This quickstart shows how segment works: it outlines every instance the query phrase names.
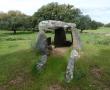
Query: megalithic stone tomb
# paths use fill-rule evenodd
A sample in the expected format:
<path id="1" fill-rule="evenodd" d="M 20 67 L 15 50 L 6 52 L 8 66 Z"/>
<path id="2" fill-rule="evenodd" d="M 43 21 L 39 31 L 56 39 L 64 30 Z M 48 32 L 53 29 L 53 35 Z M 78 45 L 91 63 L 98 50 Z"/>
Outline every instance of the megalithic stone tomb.
<path id="1" fill-rule="evenodd" d="M 76 24 L 74 23 L 68 23 L 60 21 L 51 20 L 47 20 L 45 21 L 41 21 L 38 26 L 39 31 L 37 37 L 36 47 L 39 52 L 40 52 L 41 56 L 39 59 L 38 63 L 37 63 L 36 67 L 38 70 L 42 70 L 44 65 L 46 64 L 48 58 L 49 50 L 51 43 L 51 38 L 47 38 L 46 33 L 44 32 L 48 31 L 52 31 L 55 32 L 54 42 L 53 46 L 54 44 L 55 48 L 60 47 L 64 47 L 70 45 L 74 48 L 71 51 L 67 66 L 66 73 L 65 78 L 66 76 L 66 82 L 70 82 L 73 78 L 74 68 L 75 61 L 79 56 L 79 52 L 81 48 L 81 46 L 80 37 L 77 29 L 76 28 Z M 66 41 L 66 34 L 65 30 L 70 30 L 71 32 L 71 34 L 72 42 L 70 42 Z"/>

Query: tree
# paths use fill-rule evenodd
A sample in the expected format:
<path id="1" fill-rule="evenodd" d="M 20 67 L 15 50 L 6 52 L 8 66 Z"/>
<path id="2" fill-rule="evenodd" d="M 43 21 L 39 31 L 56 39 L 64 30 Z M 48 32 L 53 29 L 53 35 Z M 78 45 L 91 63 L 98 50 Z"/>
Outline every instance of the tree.
<path id="1" fill-rule="evenodd" d="M 96 30 L 98 27 L 98 26 L 97 22 L 93 20 L 94 21 L 91 21 L 90 25 L 92 30 Z"/>
<path id="2" fill-rule="evenodd" d="M 66 22 L 75 23 L 76 23 L 78 29 L 81 29 L 81 32 L 86 29 L 86 30 L 89 29 L 96 29 L 101 26 L 103 26 L 103 24 L 99 22 L 93 21 L 91 19 L 88 15 L 83 15 L 81 11 L 80 10 L 80 9 L 74 7 L 73 5 L 59 4 L 57 2 L 54 2 L 50 3 L 41 7 L 40 9 L 31 16 L 26 15 L 23 13 L 19 11 L 17 11 L 11 10 L 7 12 L 9 13 L 0 12 L 0 29 L 4 29 L 8 30 L 10 29 L 14 31 L 15 34 L 16 32 L 16 30 L 32 30 L 34 31 L 33 27 L 34 28 L 38 28 L 38 26 L 37 26 L 40 21 L 47 20 L 58 20 Z"/>
<path id="3" fill-rule="evenodd" d="M 90 28 L 91 18 L 87 15 L 84 16 L 83 14 L 81 17 L 80 15 L 79 23 L 77 24 L 77 28 L 81 30 L 81 34 L 83 31 L 83 30 L 88 29 Z"/>
<path id="4" fill-rule="evenodd" d="M 101 22 L 97 22 L 98 27 L 103 27 L 105 25 Z"/>
<path id="5" fill-rule="evenodd" d="M 104 24 L 100 22 L 98 22 L 94 20 L 92 20 L 90 24 L 90 29 L 95 30 L 99 28 L 100 27 L 104 26 Z"/>
<path id="6" fill-rule="evenodd" d="M 0 12 L 0 29 L 7 29 L 9 26 L 8 18 L 10 18 L 7 16 L 9 15 L 3 12 Z"/>
<path id="7" fill-rule="evenodd" d="M 59 4 L 57 2 L 54 2 L 50 3 L 41 7 L 37 12 L 36 11 L 32 17 L 33 19 L 32 18 L 33 24 L 32 23 L 33 27 L 37 27 L 35 26 L 38 25 L 39 22 L 45 20 L 59 20 L 67 22 L 76 23 L 78 29 L 81 29 L 81 32 L 86 29 L 86 30 L 89 29 L 96 29 L 101 26 L 102 26 L 102 23 L 94 21 L 92 21 L 90 17 L 87 15 L 83 15 L 81 11 L 80 10 L 80 9 L 74 7 L 73 5 Z"/>
<path id="8" fill-rule="evenodd" d="M 32 17 L 24 14 L 25 13 L 23 13 L 19 11 L 15 11 L 11 10 L 12 11 L 8 11 L 8 13 L 0 12 L 0 29 L 5 29 L 9 30 L 9 29 L 14 31 L 14 35 L 16 32 L 16 30 L 19 30 L 17 29 L 22 30 L 31 30 L 32 26 Z"/>
<path id="9" fill-rule="evenodd" d="M 67 22 L 74 22 L 78 20 L 76 18 L 80 16 L 81 15 L 81 11 L 73 6 L 74 5 L 70 5 L 62 4 L 60 5 L 56 2 L 52 2 L 54 3 L 50 3 L 41 7 L 38 11 L 34 13 L 33 17 L 33 21 L 34 25 L 37 25 L 40 21 L 45 20 L 59 20 Z"/>
<path id="10" fill-rule="evenodd" d="M 103 26 L 107 27 L 110 27 L 110 23 L 106 24 Z"/>

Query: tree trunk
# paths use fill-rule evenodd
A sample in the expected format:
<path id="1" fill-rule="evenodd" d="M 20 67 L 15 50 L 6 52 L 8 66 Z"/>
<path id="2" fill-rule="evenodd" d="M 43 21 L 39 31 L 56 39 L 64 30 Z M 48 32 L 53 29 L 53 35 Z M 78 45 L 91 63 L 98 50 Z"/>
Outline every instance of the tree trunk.
<path id="1" fill-rule="evenodd" d="M 83 33 L 83 29 L 81 29 L 80 33 Z"/>
<path id="2" fill-rule="evenodd" d="M 13 34 L 16 34 L 16 29 L 13 29 Z"/>

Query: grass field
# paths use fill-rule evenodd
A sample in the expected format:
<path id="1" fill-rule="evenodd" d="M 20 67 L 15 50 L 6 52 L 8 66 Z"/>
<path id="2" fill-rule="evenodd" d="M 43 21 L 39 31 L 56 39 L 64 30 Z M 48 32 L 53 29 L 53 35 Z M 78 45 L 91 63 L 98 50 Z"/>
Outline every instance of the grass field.
<path id="1" fill-rule="evenodd" d="M 75 66 L 74 79 L 69 84 L 65 82 L 65 73 L 69 55 L 69 50 L 62 56 L 58 55 L 50 56 L 46 65 L 43 71 L 39 73 L 36 70 L 35 66 L 38 60 L 39 56 L 39 54 L 35 52 L 32 48 L 33 43 L 35 42 L 37 33 L 27 32 L 19 32 L 15 35 L 11 34 L 13 33 L 9 31 L 0 31 L 0 90 L 110 90 L 110 28 L 101 28 L 97 30 L 93 30 L 83 31 L 85 32 L 81 34 L 81 39 L 83 47 L 81 52 L 81 56 L 79 60 L 75 62 Z M 52 34 L 47 34 L 50 35 Z"/>

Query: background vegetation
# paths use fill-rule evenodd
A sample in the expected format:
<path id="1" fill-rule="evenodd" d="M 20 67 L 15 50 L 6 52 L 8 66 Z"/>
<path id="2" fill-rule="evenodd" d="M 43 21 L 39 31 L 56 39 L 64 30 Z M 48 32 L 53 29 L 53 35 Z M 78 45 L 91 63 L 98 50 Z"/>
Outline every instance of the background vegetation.
<path id="1" fill-rule="evenodd" d="M 81 9 L 76 8 L 72 5 L 60 4 L 54 2 L 43 6 L 36 12 L 31 16 L 29 16 L 19 11 L 14 11 L 12 10 L 7 13 L 1 12 L 0 13 L 0 29 L 3 30 L 10 30 L 14 31 L 14 34 L 16 34 L 16 30 L 25 30 L 36 31 L 38 27 L 37 26 L 40 21 L 45 20 L 59 20 L 63 21 L 68 22 L 76 23 L 78 29 L 81 29 L 81 32 L 86 29 L 97 29 L 99 27 L 103 26 L 103 23 L 94 21 L 95 20 L 91 20 L 91 18 L 87 15 L 83 15 L 81 11 L 79 10 Z"/>

